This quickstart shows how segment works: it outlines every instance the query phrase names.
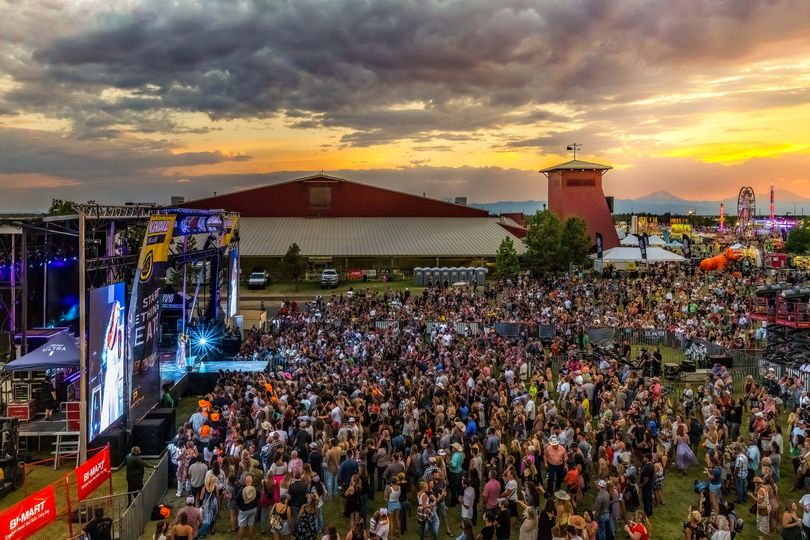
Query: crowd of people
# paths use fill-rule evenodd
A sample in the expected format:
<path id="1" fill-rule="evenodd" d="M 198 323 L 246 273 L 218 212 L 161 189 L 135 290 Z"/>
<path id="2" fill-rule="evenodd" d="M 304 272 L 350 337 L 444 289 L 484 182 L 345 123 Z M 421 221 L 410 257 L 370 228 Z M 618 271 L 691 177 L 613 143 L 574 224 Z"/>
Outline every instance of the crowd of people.
<path id="1" fill-rule="evenodd" d="M 636 370 L 618 355 L 600 357 L 588 354 L 581 329 L 592 327 L 665 328 L 739 349 L 753 345 L 757 328 L 746 319 L 747 295 L 760 278 L 741 279 L 718 273 L 711 279 L 663 267 L 636 279 L 569 277 L 540 282 L 525 280 L 488 286 L 478 292 L 450 289 L 372 293 L 364 291 L 322 299 L 288 310 L 269 331 L 249 330 L 241 354 L 285 355 L 285 367 L 254 373 L 224 372 L 169 447 L 177 494 L 187 502 L 157 533 L 178 539 L 203 538 L 225 527 L 245 539 L 263 533 L 276 539 L 387 540 L 412 530 L 421 538 L 556 540 L 654 539 L 656 508 L 665 504 L 666 475 L 683 474 L 694 476 L 695 503 L 683 517 L 683 534 L 689 540 L 735 538 L 744 521 L 765 536 L 779 529 L 788 540 L 810 531 L 810 494 L 799 501 L 807 512 L 801 518 L 778 492 L 779 466 L 785 451 L 790 454 L 800 491 L 809 478 L 810 440 L 805 443 L 805 412 L 810 401 L 798 380 L 772 376 L 746 381 L 744 395 L 732 395 L 732 372 L 717 365 L 702 383 L 672 391 L 654 370 Z M 567 328 L 549 341 L 530 336 L 501 337 L 494 325 L 514 321 Z M 778 416 L 794 406 L 785 440 Z M 459 331 L 455 321 L 479 323 Z M 738 513 L 742 508 L 753 512 L 746 521 Z M 398 325 L 376 325 L 394 319 Z"/>

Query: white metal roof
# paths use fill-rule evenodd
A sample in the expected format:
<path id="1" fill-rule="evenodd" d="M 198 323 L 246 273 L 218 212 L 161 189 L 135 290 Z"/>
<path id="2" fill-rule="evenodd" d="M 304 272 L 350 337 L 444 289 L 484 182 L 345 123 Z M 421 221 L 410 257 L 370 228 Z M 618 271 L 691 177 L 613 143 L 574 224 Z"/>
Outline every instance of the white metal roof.
<path id="1" fill-rule="evenodd" d="M 292 243 L 297 243 L 304 256 L 343 256 L 347 257 L 412 256 L 446 257 L 451 256 L 494 256 L 504 238 L 511 238 L 518 253 L 526 252 L 523 242 L 499 224 L 497 217 L 410 218 L 392 217 L 376 218 L 259 218 L 245 217 L 239 220 L 240 242 L 240 252 L 242 256 L 282 257 Z"/>

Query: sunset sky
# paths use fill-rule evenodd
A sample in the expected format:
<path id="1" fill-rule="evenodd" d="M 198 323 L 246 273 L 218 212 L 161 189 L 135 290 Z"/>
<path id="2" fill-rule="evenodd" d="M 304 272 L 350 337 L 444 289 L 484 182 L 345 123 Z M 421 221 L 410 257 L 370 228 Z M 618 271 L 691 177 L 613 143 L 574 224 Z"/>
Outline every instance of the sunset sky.
<path id="1" fill-rule="evenodd" d="M 0 211 L 44 209 L 53 197 L 114 203 L 130 200 L 167 202 L 170 194 L 195 198 L 323 171 L 334 175 L 436 197 L 464 196 L 476 202 L 546 198 L 546 189 L 539 169 L 571 158 L 564 150 L 572 140 L 582 144 L 581 158 L 615 166 L 606 178 L 607 193 L 627 199 L 663 190 L 688 199 L 714 200 L 733 196 L 743 184 L 765 193 L 770 185 L 810 198 L 810 2 L 803 0 L 472 0 L 466 1 L 364 0 L 172 0 L 0 0 Z"/>

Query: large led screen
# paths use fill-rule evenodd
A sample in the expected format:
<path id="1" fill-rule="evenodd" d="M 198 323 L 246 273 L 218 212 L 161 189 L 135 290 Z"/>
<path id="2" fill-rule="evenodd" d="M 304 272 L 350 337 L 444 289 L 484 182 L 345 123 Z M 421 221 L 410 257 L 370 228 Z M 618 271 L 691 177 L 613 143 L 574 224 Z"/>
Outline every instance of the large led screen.
<path id="1" fill-rule="evenodd" d="M 125 283 L 117 283 L 108 286 L 91 290 L 89 294 L 89 400 L 90 404 L 88 440 L 93 440 L 124 414 L 125 341 Z"/>

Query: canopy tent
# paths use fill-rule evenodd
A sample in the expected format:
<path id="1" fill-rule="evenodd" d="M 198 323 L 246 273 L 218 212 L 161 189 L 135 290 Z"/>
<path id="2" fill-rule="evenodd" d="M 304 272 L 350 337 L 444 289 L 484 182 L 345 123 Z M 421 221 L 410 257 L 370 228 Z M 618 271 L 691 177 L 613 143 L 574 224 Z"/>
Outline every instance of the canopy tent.
<path id="1" fill-rule="evenodd" d="M 633 234 L 629 234 L 623 238 L 620 242 L 621 246 L 639 246 L 639 241 L 637 236 Z"/>
<path id="2" fill-rule="evenodd" d="M 45 344 L 23 356 L 6 364 L 4 368 L 6 372 L 43 370 L 48 369 L 75 368 L 79 367 L 80 352 L 75 339 L 66 332 L 60 332 L 49 340 Z"/>
<path id="3" fill-rule="evenodd" d="M 684 257 L 659 247 L 647 247 L 647 260 L 642 259 L 640 248 L 636 247 L 616 247 L 603 252 L 603 259 L 595 259 L 595 270 L 600 271 L 604 265 L 610 264 L 618 270 L 623 270 L 630 269 L 643 262 L 650 263 L 673 262 L 682 262 L 687 260 Z M 590 255 L 591 258 L 595 258 L 595 255 Z"/>
<path id="4" fill-rule="evenodd" d="M 666 242 L 658 235 L 652 235 L 648 237 L 648 245 L 651 246 L 665 246 Z"/>
<path id="5" fill-rule="evenodd" d="M 684 245 L 680 242 L 676 240 L 672 240 L 667 246 L 669 248 L 682 248 L 683 246 Z"/>

